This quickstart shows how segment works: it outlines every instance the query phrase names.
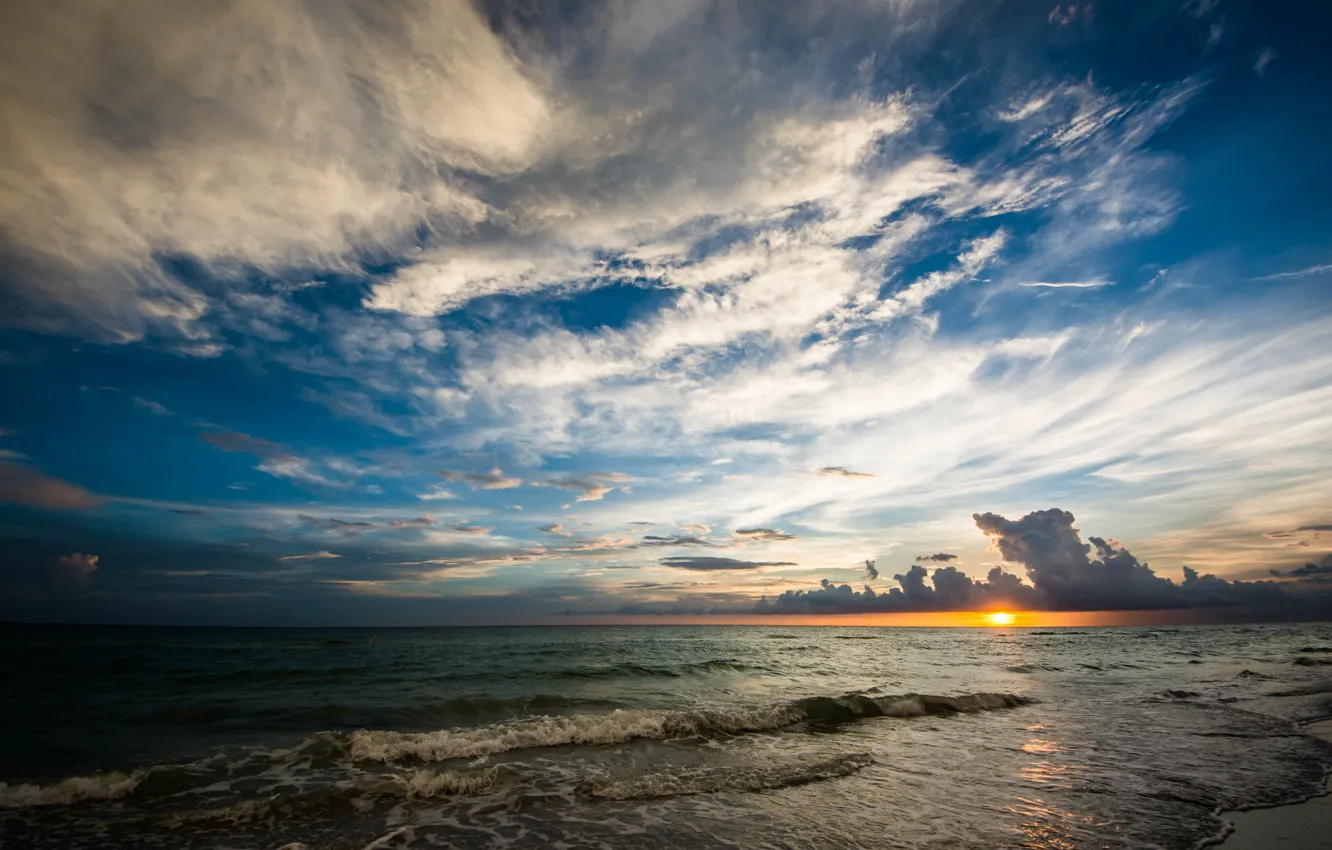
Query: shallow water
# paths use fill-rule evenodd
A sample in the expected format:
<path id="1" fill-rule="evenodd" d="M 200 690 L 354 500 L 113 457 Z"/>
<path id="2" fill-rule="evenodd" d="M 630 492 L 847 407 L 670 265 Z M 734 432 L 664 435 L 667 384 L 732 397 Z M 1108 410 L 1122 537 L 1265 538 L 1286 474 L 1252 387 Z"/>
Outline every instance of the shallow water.
<path id="1" fill-rule="evenodd" d="M 1246 627 L 952 630 L 814 627 L 618 627 L 379 631 L 282 630 L 7 628 L 0 722 L 0 846 L 41 848 L 264 848 L 572 847 L 939 848 L 1196 847 L 1221 831 L 1216 811 L 1297 799 L 1318 790 L 1332 747 L 1301 732 L 1297 722 L 1332 714 L 1332 625 Z"/>

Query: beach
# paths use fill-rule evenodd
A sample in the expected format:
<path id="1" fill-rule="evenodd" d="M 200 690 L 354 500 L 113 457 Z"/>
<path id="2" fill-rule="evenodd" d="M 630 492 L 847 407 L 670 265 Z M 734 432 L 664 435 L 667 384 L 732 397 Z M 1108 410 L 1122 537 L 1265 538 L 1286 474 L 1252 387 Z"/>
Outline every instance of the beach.
<path id="1" fill-rule="evenodd" d="M 1297 804 L 1261 809 L 1223 813 L 1222 817 L 1233 825 L 1234 831 L 1220 844 L 1225 850 L 1267 850 L 1274 847 L 1286 850 L 1324 850 L 1332 847 L 1332 796 L 1326 792 L 1332 791 L 1332 777 L 1330 777 L 1323 794 Z M 1305 725 L 1307 733 L 1332 742 L 1332 720 L 1322 720 Z"/>

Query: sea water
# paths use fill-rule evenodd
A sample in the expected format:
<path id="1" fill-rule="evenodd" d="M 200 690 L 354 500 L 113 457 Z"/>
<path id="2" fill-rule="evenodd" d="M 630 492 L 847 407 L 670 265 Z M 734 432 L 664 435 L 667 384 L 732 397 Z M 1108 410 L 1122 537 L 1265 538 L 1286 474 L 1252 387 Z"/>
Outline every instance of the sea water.
<path id="1" fill-rule="evenodd" d="M 320 630 L 5 627 L 0 722 L 0 842 L 6 848 L 502 848 L 1193 848 L 1224 834 L 1218 811 L 1301 799 L 1320 790 L 1332 747 L 1301 732 L 1300 722 L 1332 715 L 1332 625 L 1169 628 L 951 629 L 759 626 Z"/>

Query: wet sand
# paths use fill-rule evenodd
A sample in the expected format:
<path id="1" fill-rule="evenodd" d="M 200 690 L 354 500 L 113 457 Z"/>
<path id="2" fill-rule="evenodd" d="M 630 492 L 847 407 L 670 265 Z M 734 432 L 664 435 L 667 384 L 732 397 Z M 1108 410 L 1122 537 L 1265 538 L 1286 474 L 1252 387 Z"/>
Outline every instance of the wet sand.
<path id="1" fill-rule="evenodd" d="M 1319 796 L 1305 802 L 1280 807 L 1223 813 L 1223 817 L 1234 825 L 1234 832 L 1221 843 L 1222 850 L 1313 850 L 1332 849 L 1332 796 Z M 1306 725 L 1306 730 L 1311 734 L 1332 742 L 1332 719 Z M 1332 791 L 1332 777 L 1329 777 L 1329 791 Z"/>

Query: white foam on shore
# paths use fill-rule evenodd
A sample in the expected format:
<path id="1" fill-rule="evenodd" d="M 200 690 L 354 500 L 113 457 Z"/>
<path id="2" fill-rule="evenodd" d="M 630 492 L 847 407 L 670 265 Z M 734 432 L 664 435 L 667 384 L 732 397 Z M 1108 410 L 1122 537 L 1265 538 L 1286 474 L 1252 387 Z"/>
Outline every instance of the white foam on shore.
<path id="1" fill-rule="evenodd" d="M 618 800 L 663 798 L 699 794 L 758 791 L 802 785 L 851 775 L 873 763 L 873 757 L 867 753 L 853 753 L 814 762 L 777 763 L 751 767 L 697 768 L 671 773 L 656 773 L 629 779 L 590 782 L 583 789 L 589 796 Z"/>
<path id="2" fill-rule="evenodd" d="M 499 769 L 492 767 L 481 771 L 453 771 L 413 770 L 404 774 L 393 774 L 360 778 L 352 784 L 357 791 L 368 794 L 392 794 L 412 799 L 421 799 L 445 796 L 472 796 L 485 794 L 494 788 Z"/>

